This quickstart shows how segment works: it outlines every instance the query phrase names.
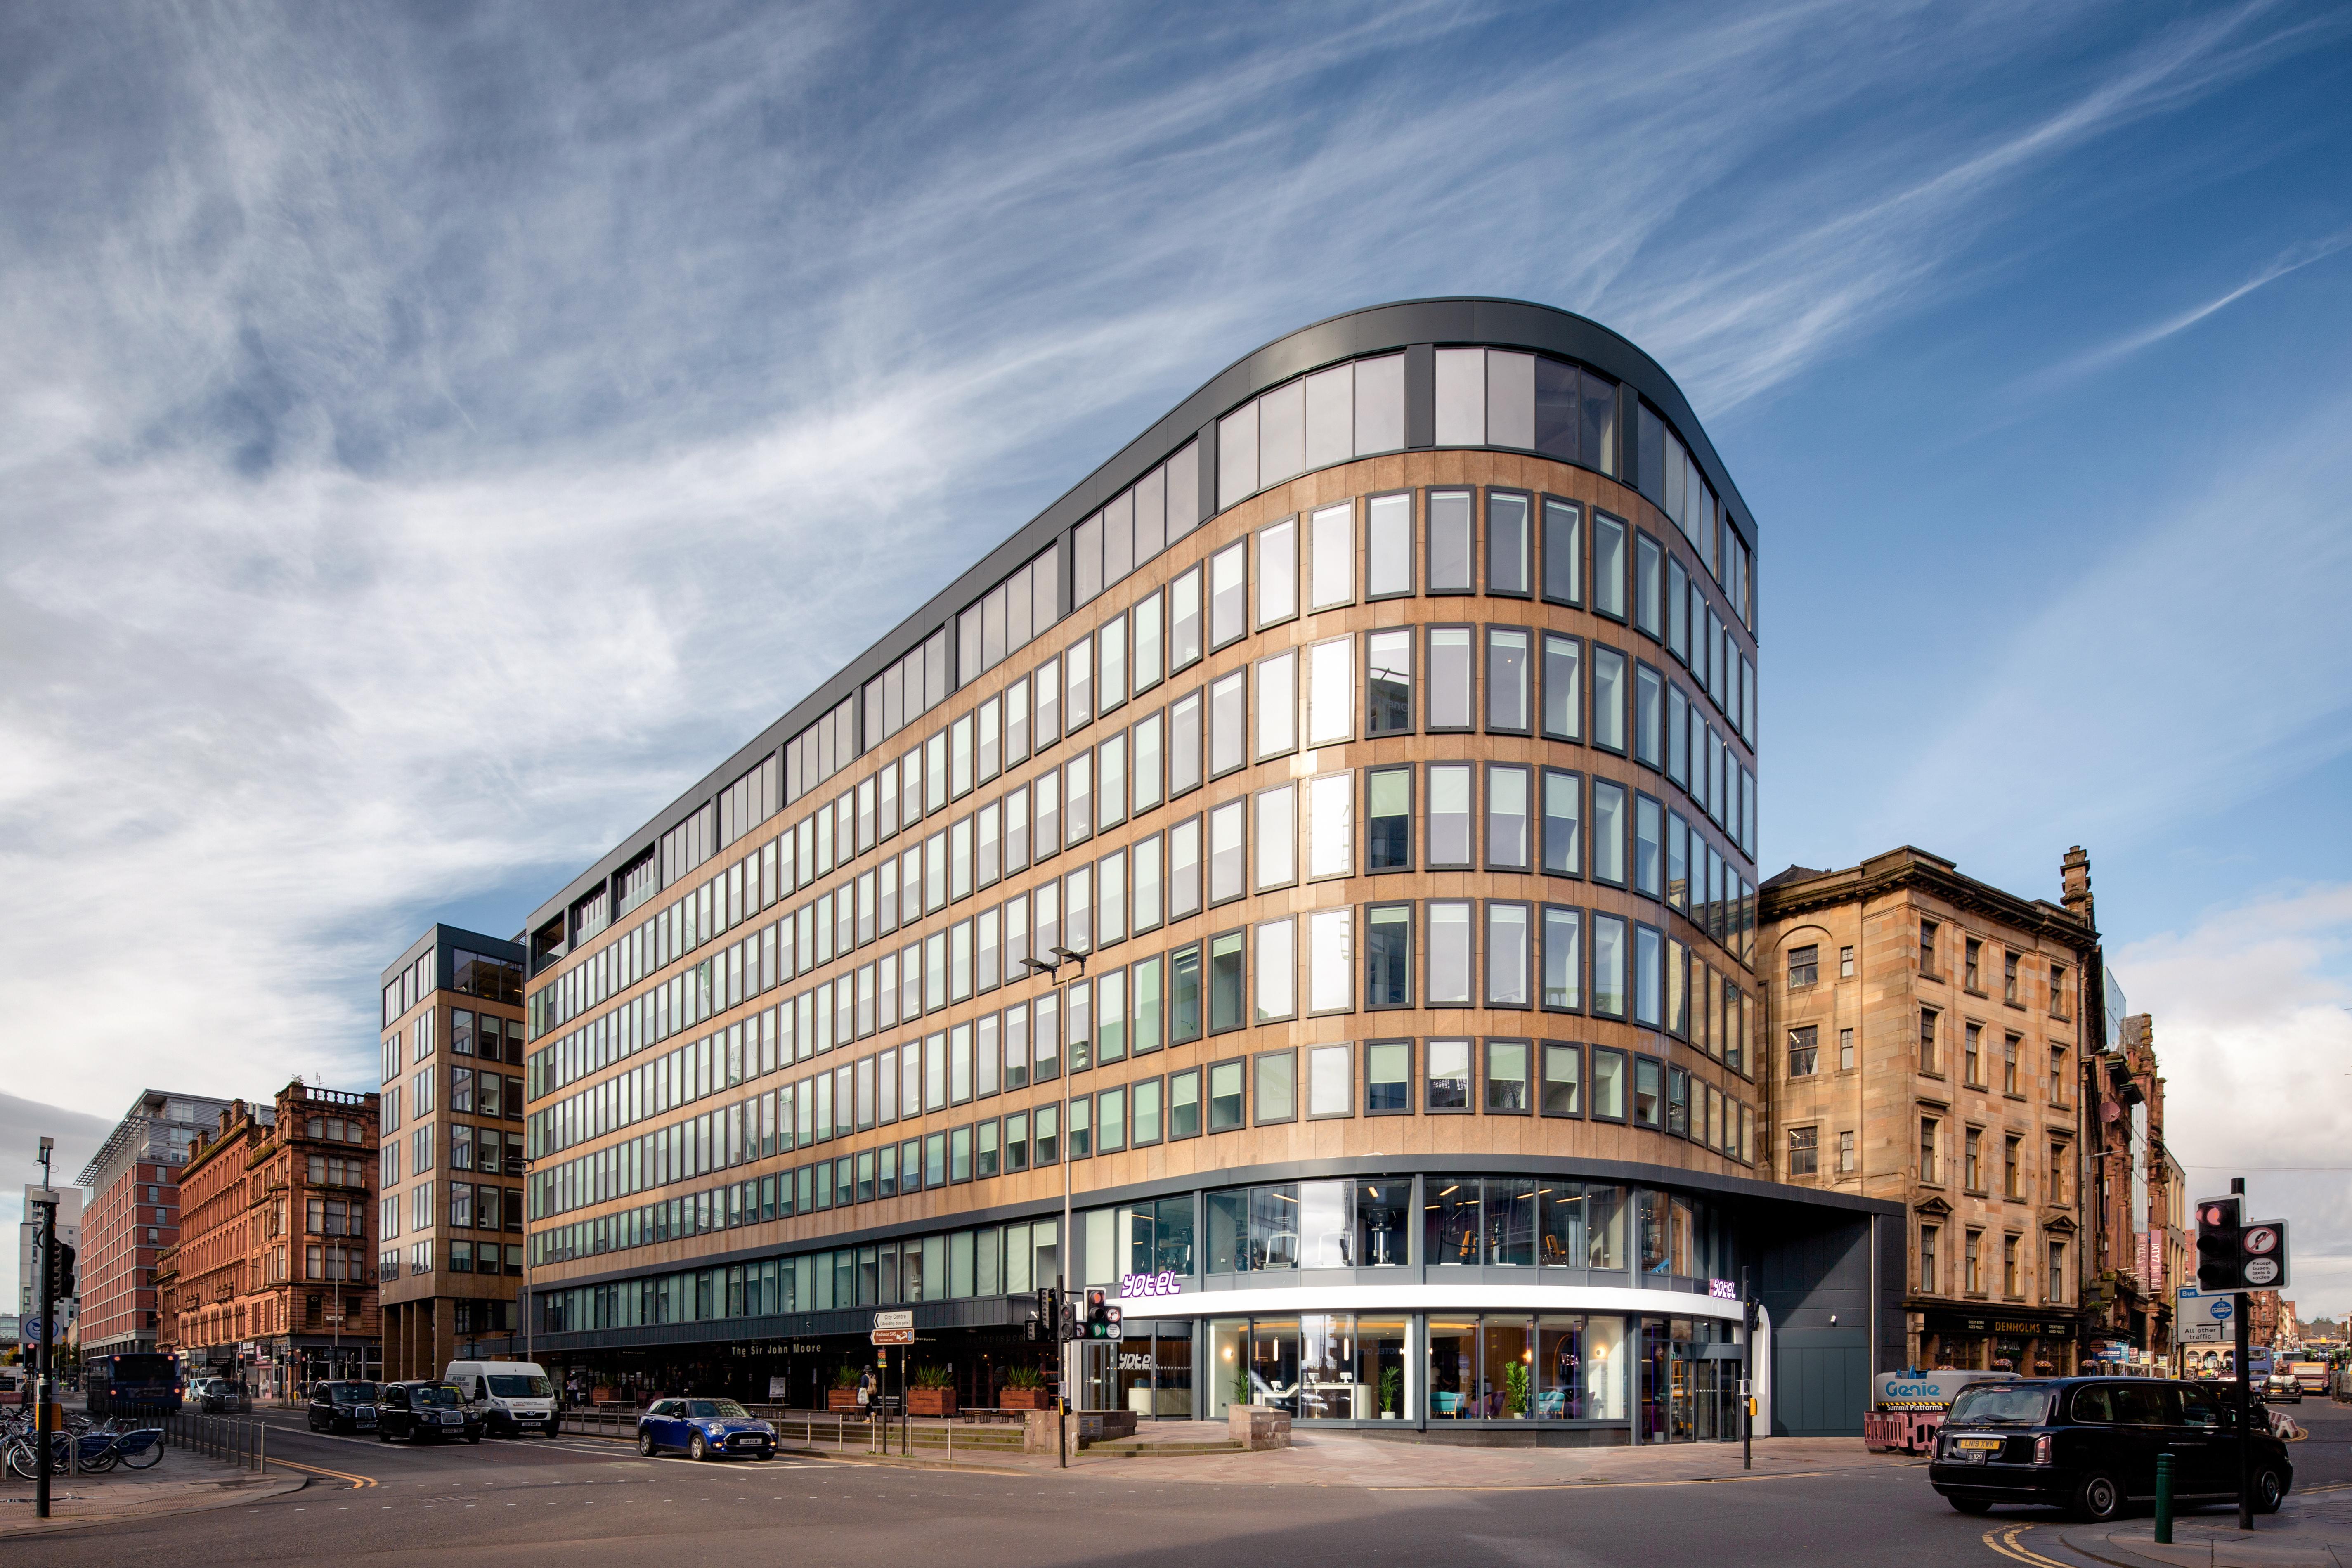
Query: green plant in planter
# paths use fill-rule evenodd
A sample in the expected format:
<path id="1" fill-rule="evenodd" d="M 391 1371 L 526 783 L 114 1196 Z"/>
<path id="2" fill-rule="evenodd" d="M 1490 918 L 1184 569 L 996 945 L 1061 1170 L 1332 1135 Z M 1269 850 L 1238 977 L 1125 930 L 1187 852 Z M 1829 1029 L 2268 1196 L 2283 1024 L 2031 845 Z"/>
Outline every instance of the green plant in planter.
<path id="1" fill-rule="evenodd" d="M 1233 1386 L 1230 1397 L 1233 1403 L 1246 1405 L 1252 1403 L 1249 1372 L 1246 1363 L 1236 1361 L 1234 1370 Z"/>
<path id="2" fill-rule="evenodd" d="M 1524 1363 L 1515 1361 L 1507 1365 L 1505 1377 L 1506 1414 L 1514 1416 L 1524 1415 L 1528 1409 L 1529 1370 Z"/>
<path id="3" fill-rule="evenodd" d="M 1394 1366 L 1384 1369 L 1381 1373 L 1379 1386 L 1380 1409 L 1386 1413 L 1399 1413 L 1401 1405 L 1402 1369 Z"/>
<path id="4" fill-rule="evenodd" d="M 833 1384 L 835 1388 L 847 1389 L 856 1387 L 859 1381 L 860 1375 L 859 1370 L 852 1366 L 845 1365 L 836 1369 Z"/>
<path id="5" fill-rule="evenodd" d="M 950 1388 L 954 1384 L 951 1372 L 944 1366 L 927 1365 L 915 1370 L 910 1378 L 911 1387 L 927 1390 Z"/>
<path id="6" fill-rule="evenodd" d="M 1003 1387 L 1023 1391 L 1042 1389 L 1045 1384 L 1044 1375 L 1034 1367 L 1016 1366 L 1008 1370 L 1003 1379 Z"/>

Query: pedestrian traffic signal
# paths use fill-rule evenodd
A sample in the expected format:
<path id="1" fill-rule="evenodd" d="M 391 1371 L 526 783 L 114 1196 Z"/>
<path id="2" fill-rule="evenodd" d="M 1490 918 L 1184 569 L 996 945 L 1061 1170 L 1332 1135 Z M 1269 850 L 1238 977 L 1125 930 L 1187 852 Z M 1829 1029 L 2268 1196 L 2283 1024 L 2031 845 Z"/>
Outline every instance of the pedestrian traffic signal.
<path id="1" fill-rule="evenodd" d="M 2242 1268 L 2242 1198 L 2233 1196 L 2200 1200 L 2197 1206 L 2197 1272 L 2199 1290 L 2209 1293 L 2230 1293 L 2244 1289 Z"/>
<path id="2" fill-rule="evenodd" d="M 1026 1323 L 1026 1338 L 1031 1341 L 1050 1341 L 1068 1337 L 1062 1322 L 1064 1314 L 1060 1292 L 1053 1287 L 1039 1287 L 1034 1293 L 1034 1302 Z"/>

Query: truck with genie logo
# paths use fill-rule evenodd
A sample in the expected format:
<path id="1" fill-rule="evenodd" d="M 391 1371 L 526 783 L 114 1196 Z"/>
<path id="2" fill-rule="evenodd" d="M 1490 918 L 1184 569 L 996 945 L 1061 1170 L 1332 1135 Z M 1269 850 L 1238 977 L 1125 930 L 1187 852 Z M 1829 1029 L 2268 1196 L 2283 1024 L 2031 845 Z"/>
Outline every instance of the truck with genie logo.
<path id="1" fill-rule="evenodd" d="M 1874 1452 L 1933 1453 L 1936 1435 L 1957 1394 L 1972 1384 L 2016 1380 L 2012 1372 L 1946 1369 L 1933 1372 L 1911 1371 L 1878 1373 L 1872 1379 L 1872 1405 L 1864 1418 L 1865 1447 Z"/>

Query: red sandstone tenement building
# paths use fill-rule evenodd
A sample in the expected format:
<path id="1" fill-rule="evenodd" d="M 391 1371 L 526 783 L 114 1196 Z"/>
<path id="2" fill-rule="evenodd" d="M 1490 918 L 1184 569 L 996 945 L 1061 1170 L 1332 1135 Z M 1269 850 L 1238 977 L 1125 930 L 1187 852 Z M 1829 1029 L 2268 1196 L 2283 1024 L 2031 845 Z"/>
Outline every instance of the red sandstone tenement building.
<path id="1" fill-rule="evenodd" d="M 181 1239 L 158 1263 L 159 1285 L 170 1294 L 167 1348 L 182 1352 L 190 1373 L 240 1377 L 262 1397 L 294 1398 L 310 1382 L 328 1376 L 375 1377 L 382 1371 L 371 1221 L 375 1197 L 378 1095 L 317 1089 L 296 1080 L 279 1091 L 268 1107 L 236 1100 L 191 1146 L 180 1177 Z"/>

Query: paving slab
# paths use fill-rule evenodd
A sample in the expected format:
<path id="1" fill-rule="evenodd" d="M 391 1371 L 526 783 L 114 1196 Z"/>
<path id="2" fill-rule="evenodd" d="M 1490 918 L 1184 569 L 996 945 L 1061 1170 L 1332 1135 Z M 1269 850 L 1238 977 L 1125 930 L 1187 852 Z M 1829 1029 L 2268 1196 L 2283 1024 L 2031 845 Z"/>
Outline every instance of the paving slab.
<path id="1" fill-rule="evenodd" d="M 2254 1531 L 2240 1531 L 2234 1509 L 2214 1509 L 2176 1518 L 2172 1543 L 2156 1543 L 2152 1520 L 2142 1518 L 2120 1525 L 2068 1527 L 2058 1533 L 2065 1545 L 2084 1556 L 2122 1568 L 2352 1568 L 2352 1487 L 2300 1496 L 2291 1495 L 2276 1515 L 2256 1516 Z"/>
<path id="2" fill-rule="evenodd" d="M 116 1469 L 99 1476 L 80 1475 L 51 1478 L 51 1518 L 37 1517 L 34 1482 L 12 1479 L 0 1487 L 0 1539 L 51 1532 L 100 1523 L 251 1504 L 301 1489 L 310 1478 L 287 1469 L 260 1475 L 207 1459 L 192 1458 L 173 1450 L 159 1464 L 143 1470 Z"/>

